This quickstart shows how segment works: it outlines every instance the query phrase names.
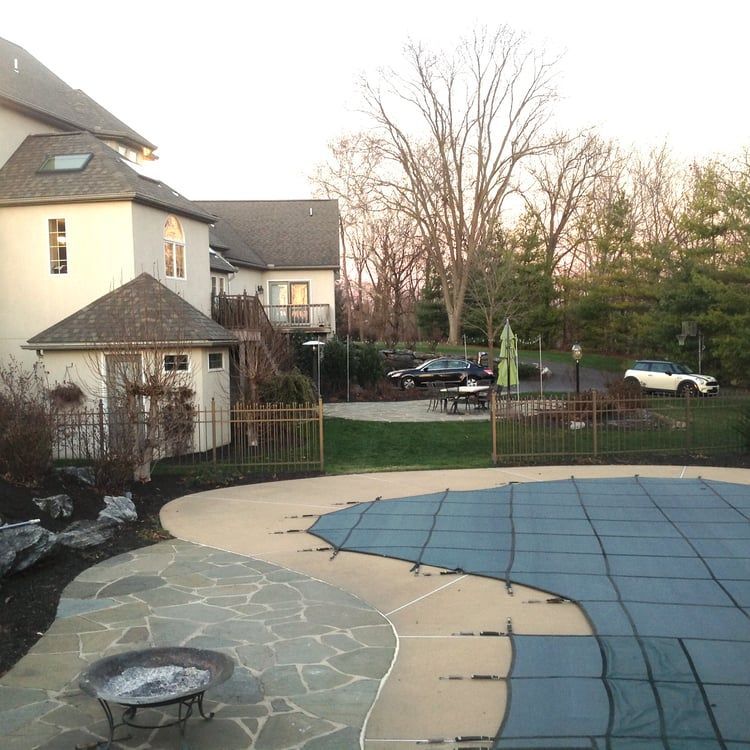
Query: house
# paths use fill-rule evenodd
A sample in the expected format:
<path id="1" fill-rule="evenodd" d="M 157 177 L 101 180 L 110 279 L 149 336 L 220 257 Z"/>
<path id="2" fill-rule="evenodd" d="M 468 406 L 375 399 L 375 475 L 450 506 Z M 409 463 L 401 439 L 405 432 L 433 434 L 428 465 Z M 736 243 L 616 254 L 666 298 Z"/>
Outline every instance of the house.
<path id="1" fill-rule="evenodd" d="M 118 290 L 143 281 L 146 273 L 153 293 L 141 296 L 139 309 L 145 319 L 153 319 L 154 307 L 169 291 L 192 309 L 191 326 L 207 327 L 217 298 L 263 301 L 279 328 L 328 335 L 335 332 L 333 289 L 338 266 L 338 209 L 335 201 L 192 201 L 152 175 L 157 147 L 79 90 L 74 90 L 17 44 L 0 39 L 0 361 L 11 355 L 29 365 L 41 356 L 52 381 L 63 382 L 75 369 L 81 375 L 81 352 L 97 351 L 102 359 L 120 343 L 101 333 L 92 319 Z M 187 336 L 197 383 L 214 382 L 219 369 L 211 368 L 233 340 L 258 341 L 259 331 L 223 332 L 206 337 Z M 227 383 L 200 389 L 200 399 L 230 392 Z M 106 376 L 91 392 L 100 395 L 109 389 Z M 178 346 L 176 335 L 160 343 Z M 229 381 L 227 362 L 220 376 Z"/>
<path id="2" fill-rule="evenodd" d="M 233 271 L 223 273 L 212 265 L 212 287 L 214 291 L 231 295 L 248 294 L 261 296 L 268 316 L 272 324 L 286 331 L 298 330 L 326 334 L 335 332 L 334 280 L 339 267 L 338 226 L 339 218 L 337 200 L 290 200 L 286 201 L 195 201 L 196 205 L 219 219 L 210 231 L 210 244 L 213 256 L 231 264 Z"/>

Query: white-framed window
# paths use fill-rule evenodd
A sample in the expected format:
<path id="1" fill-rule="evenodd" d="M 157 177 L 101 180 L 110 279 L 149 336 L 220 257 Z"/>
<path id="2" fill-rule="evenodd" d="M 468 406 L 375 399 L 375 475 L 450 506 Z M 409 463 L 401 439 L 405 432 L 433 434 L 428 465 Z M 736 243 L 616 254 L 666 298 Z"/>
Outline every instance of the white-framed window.
<path id="1" fill-rule="evenodd" d="M 209 352 L 208 357 L 208 367 L 209 371 L 224 370 L 224 361 L 223 352 Z"/>
<path id="2" fill-rule="evenodd" d="M 212 296 L 216 296 L 220 294 L 227 294 L 227 281 L 226 277 L 218 275 L 211 275 L 212 292 Z"/>
<path id="3" fill-rule="evenodd" d="M 164 357 L 163 367 L 165 372 L 188 371 L 189 367 L 189 358 L 187 354 L 166 354 Z"/>
<path id="4" fill-rule="evenodd" d="M 49 247 L 50 273 L 54 275 L 68 273 L 67 243 L 66 222 L 64 218 L 62 219 L 48 219 Z"/>
<path id="5" fill-rule="evenodd" d="M 164 227 L 164 253 L 165 273 L 168 278 L 186 279 L 186 275 L 184 234 L 180 223 L 176 217 L 169 215 L 166 220 Z"/>

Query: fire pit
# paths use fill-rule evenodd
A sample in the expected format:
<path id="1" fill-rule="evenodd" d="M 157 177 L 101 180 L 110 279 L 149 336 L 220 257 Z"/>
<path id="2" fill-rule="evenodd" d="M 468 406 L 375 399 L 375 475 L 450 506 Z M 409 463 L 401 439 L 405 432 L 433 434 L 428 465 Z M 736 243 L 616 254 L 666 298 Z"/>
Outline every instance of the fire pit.
<path id="1" fill-rule="evenodd" d="M 79 683 L 82 690 L 98 700 L 106 715 L 109 726 L 109 739 L 97 744 L 106 750 L 112 746 L 115 730 L 122 726 L 149 729 L 180 725 L 180 750 L 187 748 L 185 737 L 185 724 L 196 704 L 202 717 L 206 720 L 213 718 L 214 713 L 204 714 L 203 697 L 206 690 L 224 682 L 232 675 L 234 666 L 232 660 L 221 652 L 185 647 L 162 647 L 127 652 L 102 659 L 94 663 L 81 676 Z M 178 716 L 172 722 L 156 725 L 139 724 L 135 720 L 138 708 L 155 708 L 169 705 L 178 705 Z M 115 723 L 110 703 L 125 707 L 120 723 Z"/>

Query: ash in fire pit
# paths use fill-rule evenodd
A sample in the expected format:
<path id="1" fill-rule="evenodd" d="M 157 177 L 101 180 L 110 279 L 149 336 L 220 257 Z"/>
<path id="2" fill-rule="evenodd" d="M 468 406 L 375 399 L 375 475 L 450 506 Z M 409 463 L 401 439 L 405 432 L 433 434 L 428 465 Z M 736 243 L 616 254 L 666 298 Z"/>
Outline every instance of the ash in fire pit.
<path id="1" fill-rule="evenodd" d="M 175 694 L 194 693 L 205 689 L 211 680 L 211 670 L 173 665 L 168 665 L 155 668 L 131 667 L 109 680 L 103 687 L 104 692 L 122 698 L 133 698 L 159 700 Z"/>

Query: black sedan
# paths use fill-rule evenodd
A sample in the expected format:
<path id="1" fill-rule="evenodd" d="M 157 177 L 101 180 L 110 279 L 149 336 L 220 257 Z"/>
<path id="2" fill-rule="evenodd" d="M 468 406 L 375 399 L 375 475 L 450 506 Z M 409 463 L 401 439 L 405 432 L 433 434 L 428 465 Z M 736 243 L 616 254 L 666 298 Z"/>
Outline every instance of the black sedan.
<path id="1" fill-rule="evenodd" d="M 387 376 L 391 382 L 398 385 L 403 389 L 409 389 L 419 386 L 424 386 L 430 383 L 441 383 L 446 385 L 465 385 L 472 384 L 491 385 L 494 381 L 494 374 L 492 370 L 463 359 L 438 358 L 430 360 L 415 368 L 396 370 L 389 372 Z"/>

